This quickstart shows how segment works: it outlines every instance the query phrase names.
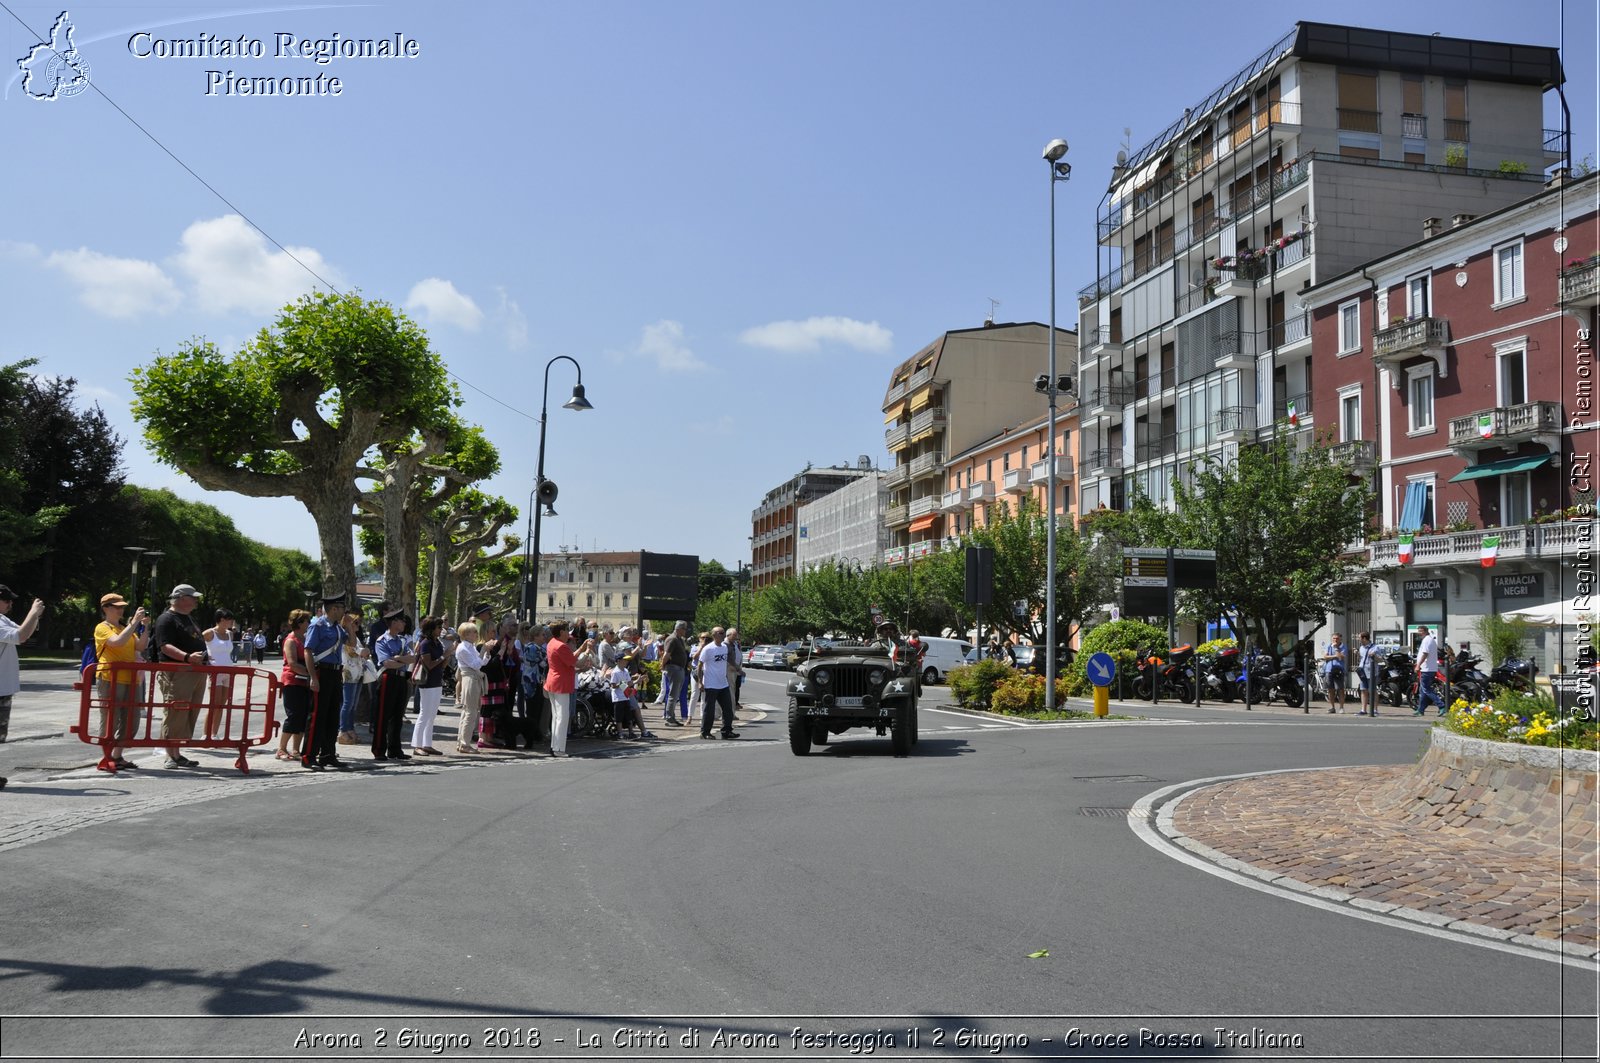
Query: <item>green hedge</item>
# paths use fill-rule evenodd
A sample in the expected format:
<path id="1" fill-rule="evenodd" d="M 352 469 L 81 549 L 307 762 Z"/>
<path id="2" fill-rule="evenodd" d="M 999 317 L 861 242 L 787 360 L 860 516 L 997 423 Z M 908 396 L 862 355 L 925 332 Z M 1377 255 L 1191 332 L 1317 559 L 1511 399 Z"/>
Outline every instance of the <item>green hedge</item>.
<path id="1" fill-rule="evenodd" d="M 949 671 L 947 678 L 948 685 L 958 704 L 964 707 L 985 709 L 989 707 L 996 687 L 1005 680 L 1016 675 L 1016 670 L 1008 664 L 1000 661 L 985 659 L 971 665 L 960 666 Z"/>
<path id="2" fill-rule="evenodd" d="M 1110 654 L 1116 662 L 1120 674 L 1128 672 L 1136 661 L 1136 649 L 1153 647 L 1165 651 L 1167 632 L 1142 621 L 1123 619 L 1099 625 L 1087 632 L 1081 640 L 1079 650 L 1065 676 L 1068 692 L 1073 696 L 1087 696 L 1093 690 L 1085 671 L 1088 658 L 1095 653 L 1104 652 Z"/>

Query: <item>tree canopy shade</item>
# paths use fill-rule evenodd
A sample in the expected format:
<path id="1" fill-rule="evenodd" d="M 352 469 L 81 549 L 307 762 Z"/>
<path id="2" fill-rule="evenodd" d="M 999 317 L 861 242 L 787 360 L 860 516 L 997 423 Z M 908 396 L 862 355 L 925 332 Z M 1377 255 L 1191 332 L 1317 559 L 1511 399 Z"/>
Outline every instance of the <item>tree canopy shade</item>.
<path id="1" fill-rule="evenodd" d="M 230 358 L 201 337 L 133 372 L 134 415 L 143 426 L 146 443 L 159 461 L 183 471 L 205 488 L 261 497 L 294 497 L 305 505 L 318 526 L 324 590 L 353 589 L 355 560 L 350 525 L 359 494 L 356 477 L 371 448 L 441 426 L 459 400 L 422 329 L 385 302 L 316 292 L 285 307 L 274 322 Z"/>

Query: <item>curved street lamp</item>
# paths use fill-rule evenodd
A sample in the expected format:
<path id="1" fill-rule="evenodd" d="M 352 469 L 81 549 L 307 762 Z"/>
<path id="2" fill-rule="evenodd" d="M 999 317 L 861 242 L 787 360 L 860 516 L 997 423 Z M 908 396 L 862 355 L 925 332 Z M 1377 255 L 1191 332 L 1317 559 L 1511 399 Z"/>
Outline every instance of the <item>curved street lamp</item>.
<path id="1" fill-rule="evenodd" d="M 550 369 L 558 361 L 570 361 L 577 371 L 577 382 L 568 401 L 562 404 L 562 408 L 576 411 L 593 410 L 592 404 L 586 399 L 580 364 L 570 356 L 558 355 L 547 362 L 544 375 L 535 485 L 530 497 L 530 509 L 531 531 L 525 549 L 523 572 L 523 609 L 525 621 L 531 622 L 535 613 L 538 581 L 538 565 L 541 518 L 545 509 L 554 517 L 553 503 L 557 494 L 554 482 L 546 480 L 544 473 L 546 434 L 548 415 L 548 389 Z"/>
<path id="2" fill-rule="evenodd" d="M 1043 389 L 1048 398 L 1047 499 L 1045 508 L 1047 517 L 1046 640 L 1045 703 L 1047 712 L 1054 711 L 1056 702 L 1057 654 L 1056 608 L 1057 502 L 1057 399 L 1063 379 L 1058 375 L 1056 347 L 1056 284 L 1055 221 L 1056 183 L 1070 179 L 1071 165 L 1063 160 L 1068 150 L 1068 143 L 1060 138 L 1050 141 L 1041 154 L 1047 165 L 1050 196 L 1050 271 L 1048 358 L 1048 376 Z M 1066 382 L 1070 389 L 1070 377 Z"/>

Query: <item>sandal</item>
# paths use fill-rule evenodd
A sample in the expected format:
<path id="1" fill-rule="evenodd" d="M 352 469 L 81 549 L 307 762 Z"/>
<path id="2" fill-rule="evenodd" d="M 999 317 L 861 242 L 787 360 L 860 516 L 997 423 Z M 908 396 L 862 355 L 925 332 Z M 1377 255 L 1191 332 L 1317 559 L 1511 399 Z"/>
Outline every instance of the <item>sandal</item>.
<path id="1" fill-rule="evenodd" d="M 118 769 L 137 769 L 138 765 L 131 761 L 120 757 L 115 759 L 114 763 Z"/>
<path id="2" fill-rule="evenodd" d="M 292 755 L 285 751 L 280 750 L 275 755 L 275 759 L 281 761 L 295 761 L 300 758 Z"/>

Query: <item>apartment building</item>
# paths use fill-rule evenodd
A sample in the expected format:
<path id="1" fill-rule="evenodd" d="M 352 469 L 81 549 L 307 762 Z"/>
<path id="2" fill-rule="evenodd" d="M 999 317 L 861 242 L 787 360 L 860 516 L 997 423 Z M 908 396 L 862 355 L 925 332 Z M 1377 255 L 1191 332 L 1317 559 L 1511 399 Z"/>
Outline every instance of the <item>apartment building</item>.
<path id="1" fill-rule="evenodd" d="M 878 475 L 869 456 L 861 455 L 854 466 L 843 464 L 825 468 L 808 467 L 768 492 L 752 514 L 752 588 L 758 590 L 799 572 L 799 545 L 797 513 L 799 507 L 863 479 Z"/>
<path id="2" fill-rule="evenodd" d="M 881 470 L 873 471 L 821 497 L 799 505 L 796 510 L 796 565 L 799 572 L 821 565 L 837 564 L 865 568 L 873 566 L 888 547 L 888 531 L 882 520 L 888 504 L 888 493 Z"/>
<path id="3" fill-rule="evenodd" d="M 541 553 L 539 560 L 538 613 L 541 619 L 585 617 L 591 628 L 609 626 L 613 628 L 639 623 L 640 602 L 638 593 L 642 558 L 639 551 L 605 551 L 583 552 L 574 550 L 555 553 Z"/>
<path id="4" fill-rule="evenodd" d="M 1014 514 L 1029 497 L 1043 511 L 1049 508 L 1047 497 L 1050 452 L 1047 417 L 1037 417 L 1021 424 L 1013 425 L 953 456 L 946 466 L 946 489 L 940 502 L 947 536 L 957 537 L 986 525 L 1000 503 L 1006 503 Z M 1057 493 L 1054 509 L 1059 518 L 1070 518 L 1075 510 L 1076 412 L 1058 413 L 1055 454 Z"/>
<path id="5" fill-rule="evenodd" d="M 1409 246 L 1370 261 L 1307 292 L 1317 373 L 1314 406 L 1329 411 L 1338 442 L 1374 486 L 1379 537 L 1366 547 L 1374 582 L 1352 602 L 1346 625 L 1400 638 L 1424 624 L 1442 629 L 1450 642 L 1473 641 L 1473 620 L 1486 613 L 1570 599 L 1578 592 L 1583 569 L 1592 592 L 1595 568 L 1593 459 L 1600 434 L 1594 391 L 1593 337 L 1600 294 L 1600 175 L 1572 182 L 1560 173 L 1550 187 L 1519 203 L 1483 216 L 1429 217 Z M 1540 649 L 1547 671 L 1561 660 L 1557 643 L 1565 632 L 1555 632 Z M 1410 533 L 1408 559 L 1399 534 Z"/>
<path id="6" fill-rule="evenodd" d="M 1169 503 L 1173 479 L 1188 483 L 1197 459 L 1231 459 L 1239 448 L 1278 432 L 1308 433 L 1336 413 L 1320 404 L 1305 292 L 1411 240 L 1425 218 L 1487 213 L 1521 201 L 1540 189 L 1543 169 L 1559 160 L 1563 139 L 1543 127 L 1545 90 L 1563 81 L 1558 52 L 1553 49 L 1301 22 L 1115 168 L 1097 220 L 1099 276 L 1080 292 L 1080 511 L 1124 507 L 1136 492 Z"/>
<path id="7" fill-rule="evenodd" d="M 1049 326 L 1031 322 L 994 324 L 947 332 L 895 367 L 882 403 L 886 425 L 886 445 L 892 459 L 884 474 L 890 497 L 884 520 L 892 539 L 883 559 L 891 563 L 929 554 L 954 531 L 954 513 L 944 509 L 951 456 L 962 454 L 1003 428 L 1038 416 L 1046 401 L 1033 384 L 1047 370 Z M 1077 353 L 1077 337 L 1072 331 L 1056 329 L 1056 358 L 1063 369 L 1072 365 Z M 973 481 L 971 503 L 982 504 L 994 495 L 993 479 Z"/>

